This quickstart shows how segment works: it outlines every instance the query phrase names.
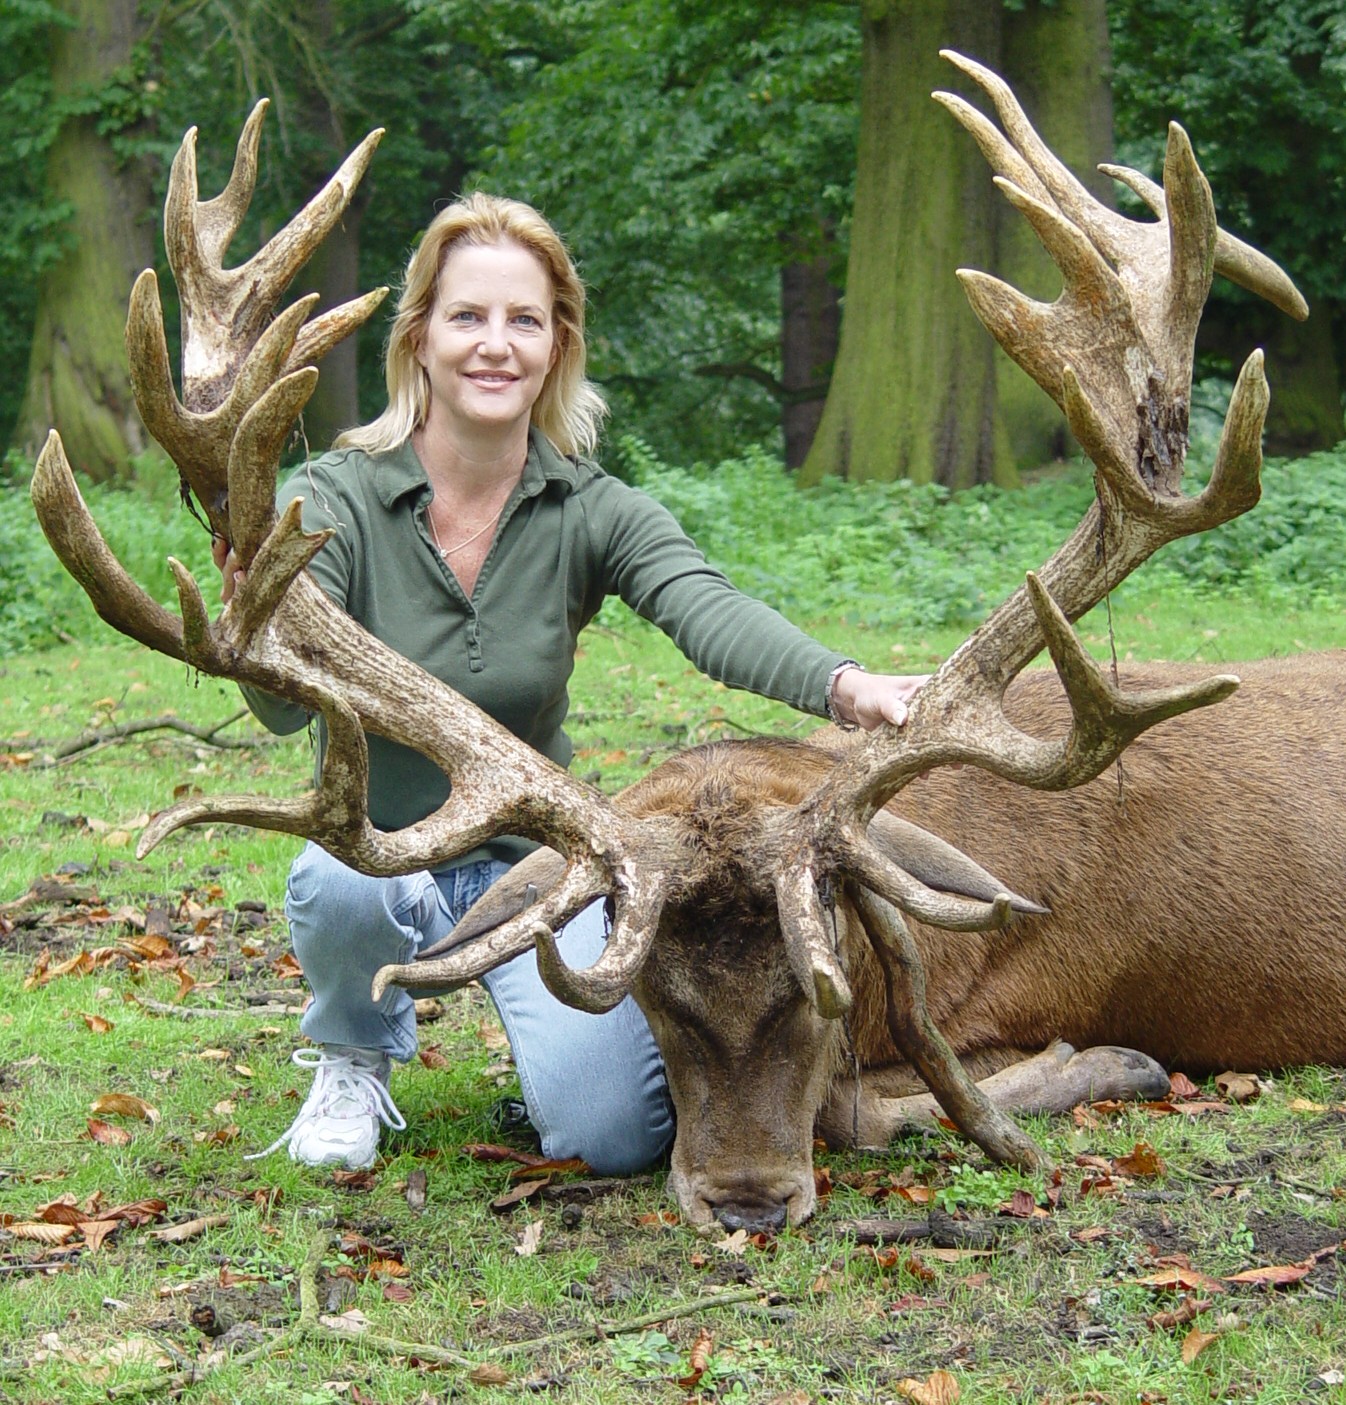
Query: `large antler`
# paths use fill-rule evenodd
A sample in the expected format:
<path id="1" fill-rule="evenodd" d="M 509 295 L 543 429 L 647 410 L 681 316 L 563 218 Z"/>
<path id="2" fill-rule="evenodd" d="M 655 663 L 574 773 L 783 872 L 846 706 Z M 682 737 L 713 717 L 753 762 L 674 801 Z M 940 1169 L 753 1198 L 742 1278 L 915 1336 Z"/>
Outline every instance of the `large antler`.
<path id="1" fill-rule="evenodd" d="M 153 817 L 140 842 L 141 856 L 180 825 L 223 819 L 305 836 L 367 873 L 390 874 L 436 866 L 498 834 L 534 836 L 572 857 L 565 880 L 538 915 L 557 926 L 599 894 L 615 898 L 617 932 L 640 937 L 658 923 L 659 884 L 630 858 L 635 837 L 646 852 L 659 852 L 659 826 L 646 822 L 636 837 L 603 797 L 533 751 L 442 683 L 374 639 L 328 600 L 304 568 L 331 534 L 303 532 L 296 503 L 277 519 L 274 502 L 280 452 L 317 381 L 312 363 L 369 317 L 387 291 L 382 288 L 308 322 L 315 300 L 308 296 L 276 315 L 284 289 L 344 211 L 382 135 L 371 132 L 308 205 L 245 264 L 227 269 L 222 261 L 254 193 L 264 101 L 244 125 L 230 179 L 219 197 L 198 200 L 194 129 L 187 133 L 173 165 L 165 210 L 165 239 L 182 306 L 182 395 L 175 393 L 154 273 L 141 274 L 131 297 L 126 340 L 137 404 L 149 429 L 169 452 L 216 534 L 230 541 L 247 577 L 213 622 L 192 575 L 172 561 L 183 614 L 179 619 L 153 601 L 115 561 L 81 498 L 55 431 L 40 454 L 31 489 L 36 511 L 54 550 L 90 595 L 100 615 L 116 628 L 205 672 L 254 686 L 324 716 L 329 740 L 317 791 L 295 800 L 226 795 L 178 804 Z M 450 798 L 434 815 L 397 833 L 379 833 L 367 818 L 367 732 L 417 748 L 453 780 Z"/>
<path id="2" fill-rule="evenodd" d="M 1271 261 L 1217 228 L 1211 193 L 1182 128 L 1170 125 L 1162 191 L 1133 171 L 1104 167 L 1138 191 L 1160 217 L 1157 223 L 1134 222 L 1099 203 L 1047 149 L 1002 79 L 972 60 L 947 52 L 947 59 L 986 90 L 1004 133 L 962 99 L 946 92 L 933 95 L 969 129 L 994 169 L 996 186 L 1030 223 L 1062 272 L 1064 289 L 1053 304 L 1036 303 L 994 277 L 967 269 L 958 271 L 973 308 L 1002 346 L 1057 402 L 1096 468 L 1097 499 L 1068 541 L 956 651 L 920 693 L 904 729 L 885 728 L 869 737 L 800 810 L 795 861 L 824 873 L 849 875 L 907 914 L 944 926 L 911 902 L 909 878 L 871 844 L 866 827 L 877 809 L 917 776 L 935 766 L 973 763 L 1017 784 L 1048 790 L 1077 786 L 1100 774 L 1143 731 L 1165 719 L 1224 698 L 1238 685 L 1231 675 L 1155 692 L 1123 693 L 1086 653 L 1070 625 L 1166 542 L 1213 527 L 1253 507 L 1260 493 L 1261 431 L 1268 399 L 1260 352 L 1252 353 L 1237 379 L 1210 483 L 1198 496 L 1183 496 L 1194 338 L 1214 270 L 1225 272 L 1298 317 L 1308 310 L 1288 279 Z M 1044 741 L 1013 726 L 1002 707 L 1006 686 L 1046 646 L 1070 700 L 1073 724 L 1065 738 Z M 805 906 L 794 939 L 816 943 L 818 926 Z M 987 911 L 985 926 L 995 926 L 1009 913 Z"/>
<path id="3" fill-rule="evenodd" d="M 1130 220 L 1099 203 L 1046 148 L 1002 79 L 973 61 L 948 52 L 944 56 L 983 88 L 997 110 L 1004 132 L 958 96 L 934 94 L 971 132 L 993 168 L 1000 191 L 1028 219 L 1063 274 L 1064 290 L 1053 304 L 1036 303 L 993 277 L 966 269 L 958 272 L 975 311 L 1003 347 L 1055 399 L 1096 468 L 1097 500 L 1067 543 L 967 640 L 923 689 L 904 728 L 875 732 L 790 818 L 765 825 L 760 860 L 776 877 L 777 906 L 793 966 L 820 1012 L 836 1016 L 849 1005 L 849 991 L 829 939 L 826 894 L 850 879 L 907 915 L 950 929 L 988 929 L 1005 924 L 1022 901 L 957 882 L 951 892 L 918 876 L 921 864 L 896 863 L 874 839 L 875 814 L 906 784 L 934 766 L 972 763 L 1019 784 L 1047 790 L 1077 786 L 1100 774 L 1139 733 L 1167 718 L 1226 698 L 1239 681 L 1229 675 L 1166 691 L 1122 693 L 1085 652 L 1070 626 L 1165 542 L 1213 527 L 1253 507 L 1260 493 L 1260 436 L 1268 398 L 1260 352 L 1253 353 L 1237 380 L 1210 484 L 1193 498 L 1182 494 L 1194 337 L 1214 271 L 1223 272 L 1297 317 L 1308 315 L 1303 299 L 1276 264 L 1217 228 L 1211 193 L 1182 128 L 1171 126 L 1162 187 L 1118 166 L 1102 168 L 1135 190 L 1160 218 L 1155 224 Z M 409 985 L 431 985 L 478 975 L 500 951 L 539 938 L 552 988 L 579 1005 L 611 1004 L 614 970 L 636 970 L 642 953 L 612 939 L 598 969 L 566 973 L 542 927 L 550 914 L 517 901 L 499 915 L 509 918 L 480 944 L 417 968 L 389 968 L 383 975 Z M 1044 741 L 1013 726 L 1002 707 L 1006 686 L 1046 646 L 1070 699 L 1074 723 L 1065 738 Z"/>

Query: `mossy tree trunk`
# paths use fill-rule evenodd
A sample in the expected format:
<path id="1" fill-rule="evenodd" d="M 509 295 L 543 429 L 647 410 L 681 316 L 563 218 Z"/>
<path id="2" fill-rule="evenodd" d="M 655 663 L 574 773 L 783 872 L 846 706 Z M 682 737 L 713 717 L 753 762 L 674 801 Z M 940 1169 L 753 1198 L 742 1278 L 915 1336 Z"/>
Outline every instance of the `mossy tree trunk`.
<path id="1" fill-rule="evenodd" d="M 336 345 L 321 361 L 318 385 L 305 408 L 302 424 L 309 451 L 317 453 L 328 449 L 338 433 L 359 423 L 358 337 L 351 336 Z M 361 293 L 359 264 L 361 223 L 368 199 L 367 188 L 362 184 L 338 225 L 319 247 L 297 280 L 295 292 L 317 292 L 319 313 L 356 298 Z M 353 144 L 337 90 L 305 71 L 298 87 L 297 108 L 310 136 L 298 173 L 304 178 L 304 197 L 320 188 Z M 303 30 L 313 52 L 330 56 L 339 53 L 348 63 L 353 56 L 349 40 L 339 32 L 331 0 L 310 0 L 304 9 Z"/>
<path id="2" fill-rule="evenodd" d="M 970 311 L 953 271 L 962 265 L 994 272 L 1037 296 L 1055 298 L 1060 279 L 1031 233 L 995 193 L 985 163 L 965 131 L 928 96 L 935 87 L 962 91 L 985 110 L 984 98 L 936 55 L 941 47 L 954 47 L 1006 75 L 1048 141 L 1095 190 L 1103 190 L 1093 166 L 1111 155 L 1111 102 L 1104 0 L 1030 0 L 1013 11 L 1000 0 L 864 0 L 860 145 L 840 347 L 823 417 L 800 482 L 816 482 L 829 472 L 856 479 L 909 478 L 960 487 L 982 482 L 1013 483 L 1017 466 L 1036 465 L 1061 453 L 1066 441 L 1057 408 L 997 348 Z"/>
<path id="3" fill-rule="evenodd" d="M 994 67 L 1000 62 L 1002 0 L 863 0 L 861 119 L 854 209 L 838 359 L 822 420 L 799 481 L 812 484 L 830 472 L 855 480 L 908 478 L 956 487 L 1013 479 L 1013 468 L 996 407 L 993 344 L 970 310 L 954 274 L 955 266 L 993 267 L 996 198 L 981 155 L 956 122 L 929 97 L 934 88 L 956 86 L 957 72 L 937 56 L 948 45 Z"/>
<path id="4" fill-rule="evenodd" d="M 794 471 L 803 465 L 818 428 L 837 351 L 841 317 L 838 262 L 830 229 L 822 228 L 817 239 L 794 241 L 798 257 L 781 267 L 781 413 L 786 468 Z"/>
<path id="5" fill-rule="evenodd" d="M 97 133 L 97 113 L 67 117 L 50 152 L 47 177 L 53 201 L 67 202 L 73 210 L 75 237 L 67 254 L 40 275 L 38 306 L 23 407 L 16 427 L 15 444 L 33 454 L 53 426 L 60 431 L 71 462 L 94 479 L 104 480 L 129 473 L 128 456 L 144 450 L 149 442 L 135 409 L 126 368 L 123 333 L 128 295 L 135 276 L 154 259 L 151 189 L 147 172 L 139 164 L 119 162 L 107 139 Z M 62 7 L 74 22 L 70 27 L 53 27 L 51 45 L 53 96 L 56 101 L 99 91 L 112 71 L 128 61 L 136 33 L 137 0 L 62 0 Z"/>
<path id="6" fill-rule="evenodd" d="M 1109 40 L 1104 0 L 1026 0 L 1022 9 L 1005 11 L 1001 71 L 1048 145 L 1098 198 L 1111 205 L 1114 201 L 1113 183 L 1097 171 L 1097 164 L 1112 160 L 1113 126 Z M 1011 454 L 1018 468 L 1033 467 L 1064 456 L 1073 442 L 1057 405 L 998 347 L 995 352 L 997 405 Z M 1004 204 L 999 211 L 995 272 L 1032 297 L 1051 302 L 1060 293 L 1061 276 L 1024 219 Z"/>

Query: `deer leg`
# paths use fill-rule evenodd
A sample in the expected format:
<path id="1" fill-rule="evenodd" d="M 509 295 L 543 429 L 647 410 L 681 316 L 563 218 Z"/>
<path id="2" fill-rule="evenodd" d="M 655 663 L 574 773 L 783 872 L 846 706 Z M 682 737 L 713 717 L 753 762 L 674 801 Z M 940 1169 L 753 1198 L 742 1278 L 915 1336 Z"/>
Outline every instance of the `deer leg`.
<path id="1" fill-rule="evenodd" d="M 1002 1111 L 1024 1113 L 1064 1113 L 1080 1103 L 1106 1099 L 1157 1098 L 1168 1094 L 1169 1077 L 1157 1062 L 1138 1051 L 1112 1046 L 1098 1046 L 1080 1051 L 1059 1040 L 1040 1053 L 1011 1065 L 977 1083 L 977 1089 Z M 818 1121 L 819 1132 L 832 1144 L 853 1144 L 852 1126 L 859 1132 L 859 1145 L 881 1146 L 903 1130 L 928 1128 L 932 1122 L 947 1115 L 932 1094 L 888 1098 L 872 1089 L 866 1091 L 862 1077 L 857 1116 L 853 1081 L 836 1085 Z"/>

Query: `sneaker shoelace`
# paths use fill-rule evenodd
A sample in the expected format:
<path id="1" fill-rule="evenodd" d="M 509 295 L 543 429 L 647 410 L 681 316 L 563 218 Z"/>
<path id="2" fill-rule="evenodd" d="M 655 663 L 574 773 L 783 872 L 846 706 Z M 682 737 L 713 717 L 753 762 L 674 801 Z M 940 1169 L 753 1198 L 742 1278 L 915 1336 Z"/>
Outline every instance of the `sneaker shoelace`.
<path id="1" fill-rule="evenodd" d="M 322 1047 L 304 1047 L 294 1051 L 290 1060 L 297 1066 L 314 1070 L 314 1082 L 308 1096 L 290 1127 L 265 1150 L 245 1156 L 245 1160 L 260 1159 L 289 1144 L 301 1123 L 312 1117 L 374 1115 L 386 1126 L 394 1130 L 403 1130 L 407 1126 L 376 1068 L 351 1053 L 336 1053 Z M 343 1100 L 347 1105 L 337 1110 Z"/>

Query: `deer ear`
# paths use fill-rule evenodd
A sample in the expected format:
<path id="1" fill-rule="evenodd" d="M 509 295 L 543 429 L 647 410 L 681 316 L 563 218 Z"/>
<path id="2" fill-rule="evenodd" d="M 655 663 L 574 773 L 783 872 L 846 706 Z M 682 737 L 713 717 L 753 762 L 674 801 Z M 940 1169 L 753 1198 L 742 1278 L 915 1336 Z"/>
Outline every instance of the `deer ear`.
<path id="1" fill-rule="evenodd" d="M 1002 894 L 1009 894 L 1011 908 L 1016 912 L 1039 915 L 1048 913 L 1049 909 L 1014 893 L 1006 884 L 947 842 L 886 810 L 879 810 L 870 822 L 867 833 L 872 845 L 917 880 L 938 891 L 990 903 Z"/>

